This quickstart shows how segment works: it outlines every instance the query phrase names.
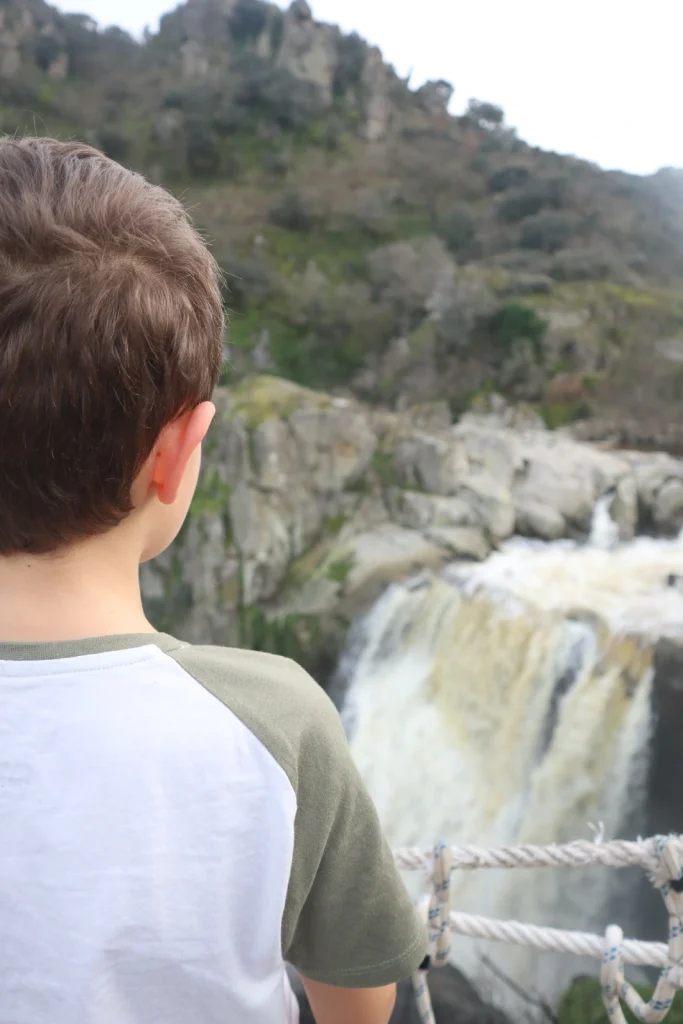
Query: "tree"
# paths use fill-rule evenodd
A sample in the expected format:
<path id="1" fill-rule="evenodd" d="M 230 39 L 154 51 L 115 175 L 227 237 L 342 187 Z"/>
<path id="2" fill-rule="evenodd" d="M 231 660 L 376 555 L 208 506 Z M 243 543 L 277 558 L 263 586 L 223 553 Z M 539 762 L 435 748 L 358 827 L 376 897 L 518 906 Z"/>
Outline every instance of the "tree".
<path id="1" fill-rule="evenodd" d="M 268 6 L 261 0 L 238 0 L 229 20 L 229 25 L 232 37 L 238 43 L 245 43 L 258 38 L 266 26 L 268 19 Z"/>
<path id="2" fill-rule="evenodd" d="M 465 203 L 457 203 L 447 212 L 437 225 L 437 232 L 453 254 L 468 254 L 472 249 L 477 233 L 476 217 L 470 205 Z"/>
<path id="3" fill-rule="evenodd" d="M 100 146 L 105 155 L 118 162 L 122 162 L 127 157 L 130 147 L 129 141 L 125 137 L 119 130 L 113 127 L 105 127 L 99 131 L 98 136 Z"/>
<path id="4" fill-rule="evenodd" d="M 193 177 L 202 178 L 209 178 L 215 176 L 221 168 L 221 157 L 216 138 L 209 123 L 198 116 L 190 116 L 185 119 L 186 135 L 186 158 L 188 170 Z"/>
<path id="5" fill-rule="evenodd" d="M 337 65 L 335 71 L 333 83 L 333 91 L 335 96 L 342 97 L 351 89 L 357 87 L 360 83 L 366 60 L 367 45 L 359 35 L 355 32 L 348 35 L 343 35 L 339 38 L 337 46 Z"/>
<path id="6" fill-rule="evenodd" d="M 489 322 L 488 329 L 492 341 L 497 349 L 504 354 L 509 354 L 517 342 L 524 340 L 530 343 L 538 360 L 541 355 L 541 345 L 547 329 L 546 321 L 540 318 L 533 308 L 513 302 L 507 304 L 495 313 Z"/>
<path id="7" fill-rule="evenodd" d="M 493 103 L 472 98 L 469 102 L 465 117 L 477 127 L 483 130 L 490 131 L 500 127 L 504 122 L 505 117 L 503 108 Z"/>
<path id="8" fill-rule="evenodd" d="M 523 248 L 535 249 L 553 253 L 564 247 L 571 238 L 578 231 L 579 221 L 577 215 L 566 211 L 544 211 L 528 218 L 522 224 L 520 243 Z"/>
<path id="9" fill-rule="evenodd" d="M 490 177 L 488 181 L 489 191 L 494 194 L 506 191 L 511 188 L 520 186 L 526 183 L 530 176 L 530 170 L 524 165 L 510 165 L 494 172 Z"/>
<path id="10" fill-rule="evenodd" d="M 271 209 L 269 216 L 271 221 L 277 225 L 289 231 L 304 232 L 310 231 L 314 222 L 314 218 L 298 192 L 294 191 L 287 191 Z"/>

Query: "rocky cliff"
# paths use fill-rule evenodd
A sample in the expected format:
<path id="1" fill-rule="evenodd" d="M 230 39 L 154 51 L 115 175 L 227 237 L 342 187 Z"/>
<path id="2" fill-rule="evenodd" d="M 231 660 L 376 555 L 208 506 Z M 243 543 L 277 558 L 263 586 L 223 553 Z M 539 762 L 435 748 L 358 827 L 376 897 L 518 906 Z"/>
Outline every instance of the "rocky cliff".
<path id="1" fill-rule="evenodd" d="M 369 607 L 389 583 L 422 572 L 432 572 L 454 559 L 481 559 L 513 533 L 546 540 L 587 536 L 598 499 L 612 494 L 611 510 L 623 540 L 643 531 L 670 536 L 683 526 L 683 464 L 669 456 L 606 450 L 545 429 L 533 412 L 509 409 L 500 399 L 452 424 L 447 404 L 421 404 L 401 413 L 381 411 L 347 398 L 335 398 L 271 376 L 250 377 L 232 390 L 218 389 L 218 416 L 208 443 L 200 485 L 184 530 L 173 548 L 143 571 L 144 593 L 154 622 L 194 642 L 237 643 L 294 655 L 323 677 L 328 677 L 349 624 Z"/>

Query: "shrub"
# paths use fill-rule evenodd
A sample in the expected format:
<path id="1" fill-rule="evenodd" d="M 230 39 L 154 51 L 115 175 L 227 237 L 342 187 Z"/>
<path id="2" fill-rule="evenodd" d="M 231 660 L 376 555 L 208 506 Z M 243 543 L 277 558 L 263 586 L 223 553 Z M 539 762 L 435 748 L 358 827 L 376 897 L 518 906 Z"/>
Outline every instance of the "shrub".
<path id="1" fill-rule="evenodd" d="M 563 281 L 604 280 L 616 272 L 618 268 L 614 261 L 608 256 L 600 251 L 587 248 L 578 248 L 574 249 L 566 249 L 555 256 L 550 267 L 550 275 L 557 280 Z"/>
<path id="2" fill-rule="evenodd" d="M 541 355 L 543 339 L 547 329 L 547 324 L 533 309 L 519 303 L 512 302 L 507 304 L 497 311 L 488 323 L 488 331 L 491 340 L 497 349 L 506 354 L 512 351 L 517 341 L 524 340 L 530 342 L 537 357 Z"/>
<path id="3" fill-rule="evenodd" d="M 491 130 L 502 125 L 505 117 L 504 111 L 500 106 L 486 101 L 482 101 L 472 98 L 469 102 L 465 116 L 467 120 L 484 130 Z"/>
<path id="4" fill-rule="evenodd" d="M 525 248 L 534 249 L 552 253 L 564 247 L 577 230 L 579 225 L 577 216 L 569 212 L 557 211 L 544 211 L 526 219 L 522 225 L 520 244 Z"/>
<path id="5" fill-rule="evenodd" d="M 299 193 L 295 191 L 287 191 L 271 209 L 269 215 L 271 222 L 287 230 L 299 232 L 307 232 L 311 230 L 315 219 Z"/>
<path id="6" fill-rule="evenodd" d="M 102 128 L 98 134 L 100 146 L 105 155 L 118 162 L 125 160 L 128 154 L 130 147 L 129 141 L 117 128 Z"/>
<path id="7" fill-rule="evenodd" d="M 36 43 L 34 53 L 36 65 L 46 72 L 63 51 L 63 47 L 59 40 L 53 35 L 40 34 Z"/>
<path id="8" fill-rule="evenodd" d="M 499 215 L 501 219 L 509 223 L 519 221 L 538 213 L 545 208 L 557 209 L 562 206 L 566 198 L 566 181 L 561 178 L 550 178 L 535 181 L 522 188 L 516 189 L 504 198 L 499 207 Z"/>
<path id="9" fill-rule="evenodd" d="M 243 312 L 250 302 L 261 303 L 269 297 L 275 289 L 275 283 L 272 277 L 262 263 L 257 260 L 238 256 L 232 253 L 217 257 L 224 276 L 224 288 L 226 305 L 236 312 Z"/>
<path id="10" fill-rule="evenodd" d="M 491 175 L 488 181 L 489 191 L 494 194 L 506 191 L 510 188 L 522 186 L 529 179 L 530 173 L 527 167 L 523 165 L 512 165 L 498 170 Z"/>
<path id="11" fill-rule="evenodd" d="M 238 43 L 244 43 L 258 38 L 266 26 L 268 18 L 268 6 L 261 0 L 238 0 L 229 19 L 230 32 L 234 40 Z"/>
<path id="12" fill-rule="evenodd" d="M 467 203 L 458 203 L 447 212 L 438 224 L 437 233 L 444 240 L 450 251 L 456 254 L 466 253 L 471 249 L 476 237 L 477 229 L 475 213 Z"/>
<path id="13" fill-rule="evenodd" d="M 355 32 L 348 35 L 342 35 L 339 39 L 337 47 L 337 63 L 334 76 L 333 89 L 334 95 L 338 97 L 344 96 L 350 89 L 355 88 L 360 84 L 366 59 L 367 43 Z"/>
<path id="14" fill-rule="evenodd" d="M 249 111 L 250 115 L 267 119 L 286 130 L 301 128 L 320 115 L 324 107 L 321 90 L 311 82 L 299 79 L 283 68 L 278 68 L 254 54 L 246 52 L 233 64 L 237 85 L 234 101 Z"/>
<path id="15" fill-rule="evenodd" d="M 173 90 L 165 95 L 162 100 L 162 109 L 179 110 L 183 110 L 185 103 L 185 94 L 178 90 Z"/>
<path id="16" fill-rule="evenodd" d="M 369 355 L 388 341 L 395 326 L 393 315 L 387 307 L 373 302 L 368 287 L 362 283 L 333 285 L 313 267 L 303 274 L 295 275 L 287 282 L 284 313 L 290 329 L 284 333 L 273 333 L 271 348 L 278 372 L 308 386 L 326 388 L 349 383 L 364 364 Z"/>
<path id="17" fill-rule="evenodd" d="M 206 178 L 215 176 L 221 168 L 221 156 L 216 137 L 209 122 L 197 116 L 190 116 L 185 119 L 186 143 L 186 157 L 187 169 L 193 177 Z"/>
<path id="18" fill-rule="evenodd" d="M 427 302 L 446 277 L 455 273 L 454 264 L 442 241 L 433 237 L 412 242 L 398 242 L 383 246 L 372 252 L 368 258 L 368 265 L 370 280 L 376 298 L 391 305 L 399 316 L 407 317 L 409 321 L 425 311 Z"/>

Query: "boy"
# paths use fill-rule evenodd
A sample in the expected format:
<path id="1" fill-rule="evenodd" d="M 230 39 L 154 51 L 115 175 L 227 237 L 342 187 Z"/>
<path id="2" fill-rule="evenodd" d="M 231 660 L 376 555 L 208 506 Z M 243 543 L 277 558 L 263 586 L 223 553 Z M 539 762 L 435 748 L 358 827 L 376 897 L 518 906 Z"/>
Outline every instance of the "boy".
<path id="1" fill-rule="evenodd" d="M 223 325 L 217 267 L 174 198 L 82 144 L 42 139 L 0 139 L 0 1022 L 28 1024 L 280 1024 L 297 1019 L 285 977 L 285 960 L 299 969 L 319 1024 L 387 1024 L 398 980 L 410 974 L 424 957 L 424 936 L 381 834 L 373 806 L 351 762 L 338 717 L 327 698 L 299 667 L 283 659 L 251 652 L 190 646 L 156 633 L 143 614 L 138 581 L 138 565 L 169 546 L 184 519 L 198 478 L 201 446 L 214 412 L 210 399 L 220 371 Z"/>

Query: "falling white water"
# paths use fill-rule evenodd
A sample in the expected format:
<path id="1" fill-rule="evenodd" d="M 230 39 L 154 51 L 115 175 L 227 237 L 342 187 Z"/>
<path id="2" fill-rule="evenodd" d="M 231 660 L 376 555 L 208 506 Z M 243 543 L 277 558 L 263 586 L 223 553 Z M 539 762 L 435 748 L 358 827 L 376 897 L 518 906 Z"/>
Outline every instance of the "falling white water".
<path id="1" fill-rule="evenodd" d="M 619 547 L 604 518 L 608 506 L 598 507 L 591 546 L 513 540 L 482 564 L 455 563 L 441 576 L 390 587 L 365 621 L 362 642 L 355 650 L 345 710 L 354 756 L 373 796 L 392 846 L 430 847 L 438 839 L 454 844 L 546 843 L 590 836 L 590 823 L 604 822 L 606 838 L 615 837 L 641 800 L 651 715 L 652 643 L 659 635 L 683 636 L 683 594 L 667 583 L 669 575 L 683 574 L 683 541 L 640 539 Z M 484 872 L 455 874 L 454 902 L 458 910 L 549 925 L 604 931 L 610 872 L 592 869 L 583 871 Z M 583 965 L 566 958 L 513 947 L 456 940 L 452 960 L 520 1019 L 522 1007 L 509 986 L 494 986 L 482 953 L 526 990 L 534 990 L 553 1000 Z"/>

